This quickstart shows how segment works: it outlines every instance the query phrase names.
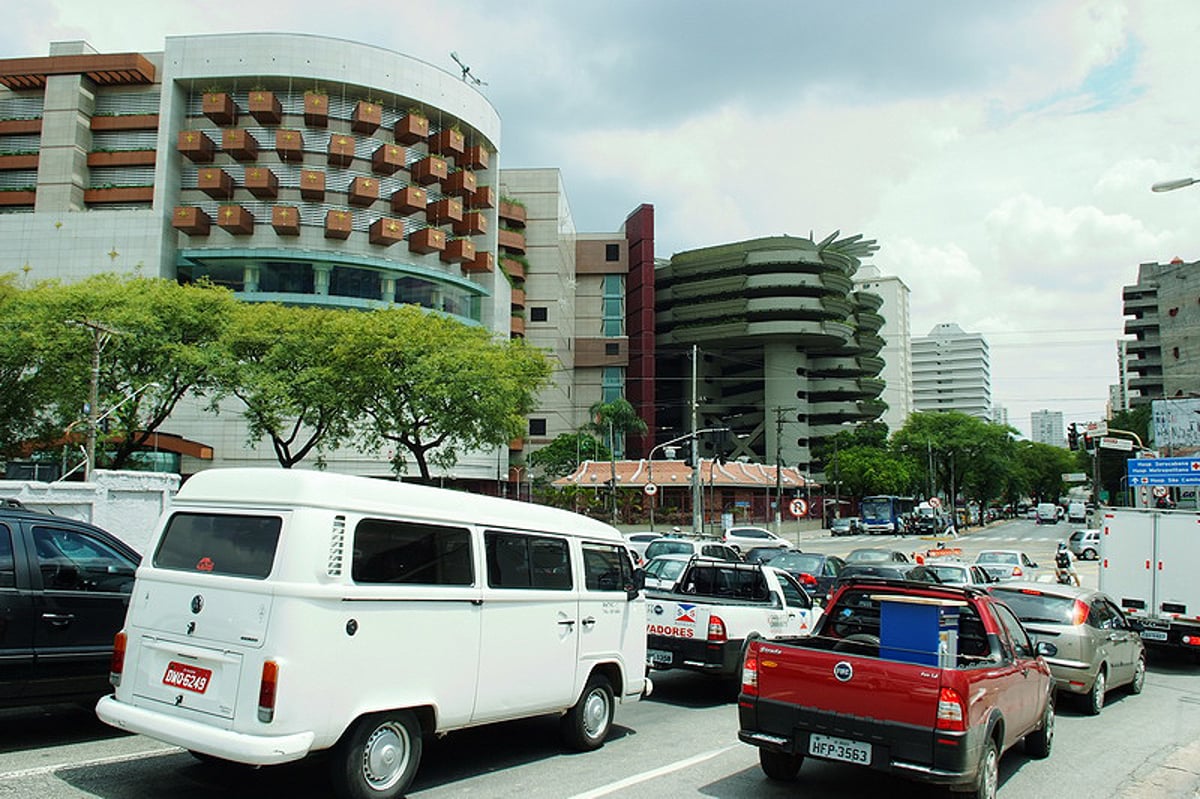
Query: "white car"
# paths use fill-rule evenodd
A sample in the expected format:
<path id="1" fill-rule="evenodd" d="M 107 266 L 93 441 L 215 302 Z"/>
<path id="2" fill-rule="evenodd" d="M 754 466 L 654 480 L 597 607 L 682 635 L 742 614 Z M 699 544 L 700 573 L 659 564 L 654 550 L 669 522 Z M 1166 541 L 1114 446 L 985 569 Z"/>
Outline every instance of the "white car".
<path id="1" fill-rule="evenodd" d="M 645 564 L 645 589 L 674 590 L 677 581 L 693 556 L 680 554 L 668 554 L 655 557 Z"/>
<path id="2" fill-rule="evenodd" d="M 662 537 L 662 533 L 653 531 L 626 532 L 623 535 L 627 543 L 628 548 L 636 555 L 636 564 L 643 565 L 646 559 L 646 549 L 651 542 Z"/>
<path id="3" fill-rule="evenodd" d="M 748 526 L 731 527 L 726 530 L 723 539 L 726 544 L 742 553 L 752 547 L 775 546 L 792 548 L 792 543 L 764 528 Z"/>
<path id="4" fill-rule="evenodd" d="M 968 564 L 961 561 L 930 557 L 925 560 L 925 567 L 933 572 L 943 584 L 986 586 L 999 581 L 992 576 L 981 566 L 974 564 Z"/>

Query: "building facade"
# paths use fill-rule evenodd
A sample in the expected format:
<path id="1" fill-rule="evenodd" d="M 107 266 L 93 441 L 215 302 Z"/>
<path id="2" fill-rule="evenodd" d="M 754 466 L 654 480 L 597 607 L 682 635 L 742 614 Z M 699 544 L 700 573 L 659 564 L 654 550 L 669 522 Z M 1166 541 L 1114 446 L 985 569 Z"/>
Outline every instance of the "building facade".
<path id="1" fill-rule="evenodd" d="M 877 267 L 867 265 L 854 280 L 856 289 L 876 294 L 884 300 L 879 312 L 884 317 L 884 324 L 879 333 L 885 343 L 880 355 L 885 362 L 880 376 L 886 383 L 881 398 L 888 406 L 881 419 L 892 433 L 903 427 L 913 409 L 913 390 L 911 364 L 910 290 L 900 277 L 882 275 Z"/>
<path id="2" fill-rule="evenodd" d="M 1194 368 L 1200 357 L 1200 306 L 1195 299 L 1200 296 L 1200 262 L 1186 262 L 1176 257 L 1169 264 L 1145 263 L 1139 265 L 1137 283 L 1123 288 L 1123 312 L 1126 317 L 1125 333 L 1134 337 L 1126 342 L 1129 406 L 1135 407 L 1147 404 L 1158 397 L 1170 399 L 1200 395 L 1200 373 Z"/>
<path id="3" fill-rule="evenodd" d="M 97 272 L 136 273 L 188 282 L 205 278 L 232 289 L 242 301 L 357 309 L 412 303 L 504 335 L 522 335 L 524 232 L 520 207 L 502 208 L 500 193 L 500 121 L 497 112 L 475 88 L 458 77 L 400 53 L 340 40 L 288 33 L 168 37 L 162 52 L 99 54 L 84 42 L 52 43 L 48 57 L 0 59 L 0 257 L 0 273 L 23 273 L 25 281 L 83 279 Z M 249 447 L 235 406 L 214 418 L 196 403 L 181 403 L 168 431 L 211 446 L 212 461 L 179 463 L 184 474 L 204 467 L 275 463 L 269 446 Z M 387 458 L 345 449 L 326 458 L 330 470 L 387 473 Z M 508 452 L 467 454 L 454 470 L 457 477 L 493 477 Z"/>
<path id="4" fill-rule="evenodd" d="M 912 343 L 913 398 L 915 411 L 956 411 L 987 420 L 991 420 L 992 404 L 990 381 L 990 357 L 987 343 L 981 334 L 964 332 L 955 322 L 935 325 L 928 336 L 913 338 Z"/>
<path id="5" fill-rule="evenodd" d="M 843 429 L 842 424 L 879 419 L 883 412 L 883 380 L 881 296 L 855 288 L 853 279 L 863 260 L 877 250 L 875 243 L 856 236 L 838 240 L 833 235 L 820 242 L 784 236 L 754 240 L 675 254 L 656 271 L 657 391 L 659 434 L 664 441 L 694 429 L 728 428 L 728 435 L 703 437 L 699 452 L 710 456 L 721 446 L 729 458 L 790 466 L 821 481 L 823 466 L 813 457 L 814 446 Z"/>
<path id="6" fill-rule="evenodd" d="M 1031 441 L 1057 447 L 1066 447 L 1066 442 L 1064 431 L 1064 417 L 1062 411 L 1051 411 L 1043 409 L 1031 412 Z"/>

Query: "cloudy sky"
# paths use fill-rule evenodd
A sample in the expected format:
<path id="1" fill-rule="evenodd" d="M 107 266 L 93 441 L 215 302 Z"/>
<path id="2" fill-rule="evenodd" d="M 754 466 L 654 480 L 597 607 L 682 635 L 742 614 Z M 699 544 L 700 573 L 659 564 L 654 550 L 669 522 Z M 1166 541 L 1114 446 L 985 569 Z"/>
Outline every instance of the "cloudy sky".
<path id="1" fill-rule="evenodd" d="M 50 41 L 85 39 L 102 51 L 160 51 L 165 36 L 250 30 L 316 33 L 384 46 L 456 72 L 451 50 L 469 64 L 504 122 L 503 165 L 560 168 L 579 231 L 612 231 L 641 202 L 656 206 L 658 255 L 761 236 L 860 233 L 880 244 L 872 263 L 911 288 L 912 334 L 919 337 L 943 321 L 986 336 L 991 348 L 993 400 L 1008 409 L 1012 425 L 1028 435 L 1031 410 L 1061 410 L 1068 422 L 1102 418 L 1109 385 L 1116 380 L 1115 342 L 1122 334 L 1121 287 L 1135 282 L 1138 263 L 1199 259 L 1200 186 L 1158 195 L 1148 191 L 1153 181 L 1200 175 L 1200 46 L 1200 4 L 1191 0 L 1053 0 L 970 3 L 957 0 L 716 3 L 709 0 L 521 0 L 517 1 L 275 0 L 265 3 L 165 0 L 41 0 L 37 12 L 9 16 L 0 32 L 2 57 L 45 55 Z"/>

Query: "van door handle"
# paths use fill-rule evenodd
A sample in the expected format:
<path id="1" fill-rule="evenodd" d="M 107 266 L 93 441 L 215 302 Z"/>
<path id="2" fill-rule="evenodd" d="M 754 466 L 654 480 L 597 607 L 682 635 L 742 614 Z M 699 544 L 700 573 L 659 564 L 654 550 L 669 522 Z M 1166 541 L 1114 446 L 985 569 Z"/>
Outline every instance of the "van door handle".
<path id="1" fill-rule="evenodd" d="M 43 613 L 42 618 L 50 623 L 54 627 L 59 628 L 68 626 L 75 618 L 74 614 L 65 614 Z"/>
<path id="2" fill-rule="evenodd" d="M 575 625 L 575 620 L 571 619 L 567 619 L 565 620 L 561 620 L 557 623 L 560 625 L 567 626 L 573 629 L 574 623 Z"/>
<path id="3" fill-rule="evenodd" d="M 591 616 L 585 617 L 582 621 L 582 625 L 589 628 L 593 626 L 596 622 L 595 618 Z"/>

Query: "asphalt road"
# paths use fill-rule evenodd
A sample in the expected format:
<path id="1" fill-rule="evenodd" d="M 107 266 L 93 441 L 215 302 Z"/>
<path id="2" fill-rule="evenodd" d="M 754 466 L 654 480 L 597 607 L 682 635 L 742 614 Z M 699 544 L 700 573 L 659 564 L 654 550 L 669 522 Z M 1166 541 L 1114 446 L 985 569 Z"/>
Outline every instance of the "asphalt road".
<path id="1" fill-rule="evenodd" d="M 856 799 L 884 795 L 943 796 L 930 788 L 850 766 L 809 761 L 801 768 L 799 784 L 778 784 L 766 780 L 757 764 L 757 750 L 736 741 L 736 709 L 729 689 L 700 675 L 658 672 L 651 699 L 617 708 L 617 728 L 603 749 L 589 754 L 566 753 L 558 741 L 556 720 L 540 718 L 453 733 L 426 743 L 425 757 L 410 796 L 425 799 L 516 797 L 523 799 L 571 799 L 689 797 L 790 797 Z M 0 797 L 135 799 L 258 799 L 287 796 L 291 799 L 328 798 L 327 764 L 319 759 L 262 770 L 202 765 L 185 752 L 155 741 L 110 730 L 85 709 L 57 708 L 0 713 Z M 1089 718 L 1071 701 L 1060 702 L 1053 755 L 1045 761 L 1029 760 L 1017 748 L 1003 758 L 1001 795 L 1007 799 L 1033 799 L 1053 795 L 1171 799 L 1200 795 L 1200 667 L 1179 659 L 1152 657 L 1144 692 L 1137 697 L 1114 691 L 1102 715 Z M 1043 560 L 1072 528 L 1015 521 L 965 535 L 958 543 L 968 552 L 983 548 L 1025 548 L 1035 560 Z M 815 532 L 801 535 L 801 548 L 842 553 L 857 546 L 891 544 L 910 552 L 925 541 L 876 537 L 833 539 Z M 1095 580 L 1095 564 L 1081 564 L 1085 583 Z"/>

